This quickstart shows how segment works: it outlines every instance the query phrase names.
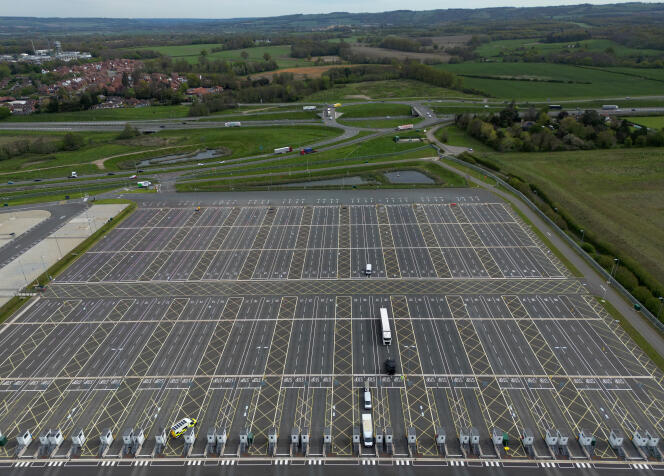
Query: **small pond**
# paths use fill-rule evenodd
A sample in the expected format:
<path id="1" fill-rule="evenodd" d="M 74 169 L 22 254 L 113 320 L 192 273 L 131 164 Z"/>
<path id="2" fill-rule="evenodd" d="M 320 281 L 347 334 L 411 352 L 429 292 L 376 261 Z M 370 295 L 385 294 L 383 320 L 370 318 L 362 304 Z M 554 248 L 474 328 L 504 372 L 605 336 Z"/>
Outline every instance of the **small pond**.
<path id="1" fill-rule="evenodd" d="M 388 172 L 384 173 L 384 174 L 390 182 L 395 184 L 399 183 L 404 184 L 431 184 L 436 182 L 433 179 L 421 172 L 417 171 L 406 171 L 392 172 Z"/>

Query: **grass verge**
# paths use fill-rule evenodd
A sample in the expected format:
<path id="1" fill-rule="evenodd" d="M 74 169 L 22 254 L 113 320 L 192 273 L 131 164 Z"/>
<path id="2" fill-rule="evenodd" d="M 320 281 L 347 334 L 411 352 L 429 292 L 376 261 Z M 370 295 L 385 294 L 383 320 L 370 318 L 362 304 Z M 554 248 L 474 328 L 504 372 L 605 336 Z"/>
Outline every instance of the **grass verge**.
<path id="1" fill-rule="evenodd" d="M 175 185 L 178 192 L 245 190 L 259 190 L 273 188 L 332 188 L 336 189 L 373 188 L 431 188 L 436 186 L 453 187 L 464 187 L 468 185 L 463 177 L 445 169 L 430 161 L 423 160 L 419 161 L 406 161 L 394 164 L 358 166 L 347 170 L 337 168 L 333 170 L 325 169 L 310 172 L 286 173 L 277 175 L 199 182 L 187 182 Z M 434 180 L 435 184 L 394 184 L 376 175 L 381 173 L 406 170 L 413 170 L 420 171 Z M 311 185 L 298 185 L 298 182 L 306 182 L 345 177 L 350 175 L 367 177 L 371 182 L 361 185 L 350 185 L 342 187 L 338 185 L 325 185 L 321 186 Z"/>
<path id="2" fill-rule="evenodd" d="M 664 357 L 657 352 L 656 350 L 632 325 L 611 303 L 604 299 L 595 296 L 595 298 L 614 319 L 618 321 L 623 329 L 630 337 L 657 366 L 662 371 L 664 371 Z"/>

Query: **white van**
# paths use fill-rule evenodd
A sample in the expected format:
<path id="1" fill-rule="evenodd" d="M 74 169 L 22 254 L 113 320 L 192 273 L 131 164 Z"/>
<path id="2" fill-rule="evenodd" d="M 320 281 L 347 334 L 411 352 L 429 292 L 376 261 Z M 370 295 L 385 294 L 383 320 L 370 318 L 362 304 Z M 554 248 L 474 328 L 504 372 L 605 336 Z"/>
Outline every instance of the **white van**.
<path id="1" fill-rule="evenodd" d="M 371 410 L 372 406 L 371 399 L 371 394 L 369 390 L 365 388 L 365 389 L 363 393 L 363 405 L 365 410 Z"/>
<path id="2" fill-rule="evenodd" d="M 372 265 L 369 263 L 367 263 L 365 269 L 365 274 L 366 276 L 370 276 L 372 273 Z"/>

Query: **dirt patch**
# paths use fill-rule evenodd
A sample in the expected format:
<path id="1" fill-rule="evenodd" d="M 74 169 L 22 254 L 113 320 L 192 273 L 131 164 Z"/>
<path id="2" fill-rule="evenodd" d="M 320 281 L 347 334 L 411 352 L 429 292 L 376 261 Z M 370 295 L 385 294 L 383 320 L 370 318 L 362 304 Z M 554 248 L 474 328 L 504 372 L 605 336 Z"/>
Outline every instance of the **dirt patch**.
<path id="1" fill-rule="evenodd" d="M 134 146 L 163 147 L 167 146 L 173 142 L 169 139 L 164 138 L 151 135 L 142 135 L 128 140 L 117 141 L 122 144 Z"/>
<path id="2" fill-rule="evenodd" d="M 292 73 L 296 79 L 303 79 L 305 76 L 309 78 L 319 78 L 325 72 L 333 68 L 346 67 L 351 67 L 356 65 L 335 65 L 313 66 L 302 67 L 286 68 L 268 72 L 252 75 L 252 78 L 264 77 L 270 79 L 276 74 L 287 73 Z"/>
<path id="3" fill-rule="evenodd" d="M 121 154 L 110 156 L 93 161 L 92 164 L 96 165 L 99 169 L 104 170 L 105 168 L 104 163 L 108 160 L 119 157 L 126 157 L 134 155 L 142 154 L 146 152 L 150 152 L 162 150 L 167 150 L 176 148 L 180 148 L 183 146 L 170 146 L 168 147 L 163 147 L 146 151 L 140 151 Z"/>
<path id="4" fill-rule="evenodd" d="M 367 46 L 353 46 L 351 50 L 353 54 L 373 58 L 395 58 L 400 60 L 404 60 L 410 58 L 414 59 L 435 61 L 445 63 L 449 60 L 450 55 L 443 53 L 423 53 L 407 52 Z"/>
<path id="5" fill-rule="evenodd" d="M 431 40 L 441 48 L 448 47 L 454 47 L 465 46 L 469 42 L 472 37 L 471 35 L 449 35 L 451 36 L 446 36 L 432 37 Z"/>

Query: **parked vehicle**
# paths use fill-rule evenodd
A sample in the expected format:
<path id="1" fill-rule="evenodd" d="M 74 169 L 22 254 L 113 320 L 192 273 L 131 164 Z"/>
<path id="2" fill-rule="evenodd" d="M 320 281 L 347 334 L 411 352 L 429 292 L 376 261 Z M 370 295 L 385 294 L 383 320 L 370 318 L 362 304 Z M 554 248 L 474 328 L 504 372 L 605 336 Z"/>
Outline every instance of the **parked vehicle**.
<path id="1" fill-rule="evenodd" d="M 362 433 L 364 445 L 366 447 L 372 447 L 374 443 L 373 438 L 373 427 L 371 414 L 367 413 L 363 413 L 361 419 L 362 417 Z"/>
<path id="2" fill-rule="evenodd" d="M 183 418 L 176 423 L 171 427 L 171 431 L 170 433 L 173 438 L 179 438 L 183 434 L 190 428 L 196 426 L 198 420 L 190 418 Z"/>
<path id="3" fill-rule="evenodd" d="M 381 329 L 383 345 L 391 345 L 391 332 L 389 320 L 388 313 L 386 308 L 382 307 L 380 310 Z"/>

